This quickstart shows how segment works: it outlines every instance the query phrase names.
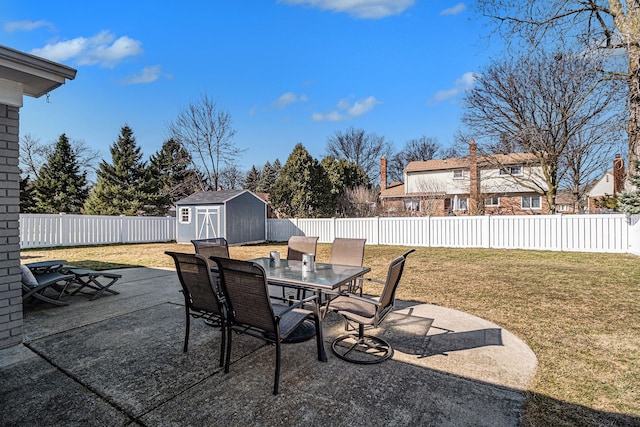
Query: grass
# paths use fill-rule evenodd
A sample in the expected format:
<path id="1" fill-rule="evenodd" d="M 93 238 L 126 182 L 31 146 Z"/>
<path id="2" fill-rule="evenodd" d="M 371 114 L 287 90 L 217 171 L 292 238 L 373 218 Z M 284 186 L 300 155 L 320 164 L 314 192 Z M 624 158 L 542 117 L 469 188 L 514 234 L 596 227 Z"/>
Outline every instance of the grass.
<path id="1" fill-rule="evenodd" d="M 477 249 L 420 248 L 409 257 L 404 277 L 398 292 L 398 299 L 435 304 L 467 312 L 491 321 L 517 335 L 529 345 L 538 358 L 539 365 L 534 381 L 529 387 L 524 417 L 524 425 L 640 425 L 640 258 L 632 255 Z M 22 251 L 23 262 L 51 259 L 65 259 L 77 266 L 100 269 L 130 266 L 173 267 L 171 259 L 163 253 L 166 249 L 192 253 L 192 245 L 166 244 L 140 244 Z M 372 266 L 371 276 L 384 279 L 388 262 L 408 248 L 385 246 L 366 246 L 365 265 Z M 272 249 L 286 253 L 286 244 L 230 247 L 231 257 L 242 259 L 264 256 Z M 329 261 L 330 245 L 319 243 L 317 261 Z M 380 288 L 366 288 L 372 293 L 380 292 Z"/>

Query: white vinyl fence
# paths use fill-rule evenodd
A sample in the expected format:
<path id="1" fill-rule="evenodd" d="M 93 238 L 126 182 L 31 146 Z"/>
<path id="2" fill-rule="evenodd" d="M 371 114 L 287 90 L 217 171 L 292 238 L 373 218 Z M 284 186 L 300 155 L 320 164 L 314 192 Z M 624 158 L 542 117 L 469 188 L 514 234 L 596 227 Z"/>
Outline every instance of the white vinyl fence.
<path id="1" fill-rule="evenodd" d="M 336 218 L 306 219 L 267 219 L 267 240 L 285 242 L 293 235 L 319 236 L 320 243 L 331 243 L 335 237 L 352 238 L 367 238 L 367 244 L 426 247 L 489 248 L 588 252 L 631 253 L 640 255 L 640 216 L 628 216 L 621 214 L 608 215 L 556 215 L 510 216 L 432 217 L 381 217 L 348 219 Z M 150 217 L 20 214 L 20 244 L 23 249 L 29 248 L 126 243 L 166 242 L 175 240 L 176 220 L 172 217 Z"/>
<path id="2" fill-rule="evenodd" d="M 436 247 L 462 247 L 568 251 L 624 253 L 634 253 L 640 255 L 640 216 L 612 215 L 559 215 L 503 216 L 437 217 L 385 217 L 346 219 L 335 218 L 325 219 L 268 219 L 268 239 L 274 241 L 286 241 L 292 235 L 302 235 L 319 236 L 319 242 L 330 243 L 335 237 L 352 238 L 367 238 L 367 244 Z"/>
<path id="3" fill-rule="evenodd" d="M 20 214 L 20 245 L 21 249 L 46 247 L 65 246 L 94 245 L 120 243 L 134 243 L 165 242 L 175 240 L 175 218 L 169 217 L 98 216 L 61 214 Z"/>

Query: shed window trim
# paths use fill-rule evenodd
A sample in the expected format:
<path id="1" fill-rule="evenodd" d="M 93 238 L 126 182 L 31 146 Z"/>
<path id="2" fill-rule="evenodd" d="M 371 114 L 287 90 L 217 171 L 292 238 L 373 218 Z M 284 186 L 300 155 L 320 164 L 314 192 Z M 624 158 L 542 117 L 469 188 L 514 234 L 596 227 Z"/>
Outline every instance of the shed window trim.
<path id="1" fill-rule="evenodd" d="M 190 224 L 192 215 L 191 214 L 192 211 L 190 207 L 181 207 L 179 211 L 179 220 L 181 224 Z"/>

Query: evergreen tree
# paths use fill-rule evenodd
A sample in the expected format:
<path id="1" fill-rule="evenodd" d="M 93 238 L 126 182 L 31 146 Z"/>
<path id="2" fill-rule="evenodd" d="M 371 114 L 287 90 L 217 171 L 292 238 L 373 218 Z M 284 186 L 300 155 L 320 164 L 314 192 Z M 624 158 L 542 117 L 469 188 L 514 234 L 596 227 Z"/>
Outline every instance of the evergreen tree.
<path id="1" fill-rule="evenodd" d="M 260 173 L 254 164 L 251 168 L 247 173 L 245 179 L 243 188 L 250 191 L 254 192 L 258 192 L 257 189 L 259 184 L 260 178 Z"/>
<path id="2" fill-rule="evenodd" d="M 150 172 L 149 186 L 155 191 L 150 202 L 152 206 L 150 213 L 154 215 L 165 215 L 170 207 L 177 201 L 192 194 L 202 188 L 202 175 L 193 168 L 191 155 L 181 144 L 171 138 L 163 143 L 160 150 L 150 157 L 149 174 Z"/>
<path id="3" fill-rule="evenodd" d="M 302 144 L 298 143 L 280 172 L 280 176 L 273 186 L 270 193 L 270 200 L 275 210 L 283 215 L 293 217 L 319 217 L 332 215 L 335 210 L 335 204 L 331 195 L 331 183 L 325 171 L 320 165 L 308 152 Z"/>
<path id="4" fill-rule="evenodd" d="M 629 182 L 634 186 L 634 190 L 621 193 L 618 196 L 618 205 L 621 211 L 633 215 L 640 214 L 640 161 L 635 161 L 635 169 L 636 173 L 631 173 L 629 177 Z"/>
<path id="5" fill-rule="evenodd" d="M 102 159 L 97 172 L 97 182 L 90 194 L 85 204 L 85 213 L 91 215 L 137 215 L 144 212 L 151 198 L 149 175 L 145 164 L 142 160 L 141 149 L 137 145 L 131 129 L 127 124 L 121 128 L 121 133 L 110 148 L 112 159 L 112 165 Z"/>
<path id="6" fill-rule="evenodd" d="M 343 215 L 351 210 L 349 206 L 350 202 L 347 196 L 347 192 L 357 187 L 369 187 L 369 180 L 366 174 L 362 168 L 356 164 L 345 159 L 336 160 L 333 156 L 328 156 L 321 161 L 321 165 L 326 172 L 331 184 L 331 193 L 336 210 L 336 214 Z"/>
<path id="7" fill-rule="evenodd" d="M 34 211 L 41 213 L 80 213 L 88 194 L 86 172 L 81 173 L 77 156 L 73 150 L 66 135 L 61 134 L 52 152 L 46 162 L 41 168 L 33 187 L 33 195 L 35 204 Z"/>
<path id="8" fill-rule="evenodd" d="M 20 179 L 19 186 L 20 193 L 19 196 L 19 204 L 21 213 L 29 213 L 34 212 L 35 205 L 33 193 L 33 182 L 28 174 L 25 177 Z"/>
<path id="9" fill-rule="evenodd" d="M 260 180 L 257 188 L 257 192 L 262 193 L 269 193 L 277 178 L 273 169 L 270 162 L 268 160 L 263 167 L 260 176 Z"/>

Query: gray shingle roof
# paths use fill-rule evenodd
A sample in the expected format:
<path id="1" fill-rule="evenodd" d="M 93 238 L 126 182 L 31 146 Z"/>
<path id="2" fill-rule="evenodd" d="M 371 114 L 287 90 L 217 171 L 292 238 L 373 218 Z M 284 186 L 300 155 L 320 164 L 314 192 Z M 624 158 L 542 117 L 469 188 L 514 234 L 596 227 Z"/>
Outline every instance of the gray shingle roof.
<path id="1" fill-rule="evenodd" d="M 183 205 L 187 204 L 191 205 L 224 203 L 247 191 L 248 190 L 222 190 L 218 191 L 198 192 L 176 202 L 176 205 Z"/>

